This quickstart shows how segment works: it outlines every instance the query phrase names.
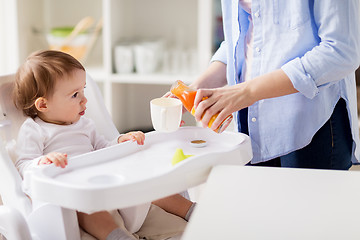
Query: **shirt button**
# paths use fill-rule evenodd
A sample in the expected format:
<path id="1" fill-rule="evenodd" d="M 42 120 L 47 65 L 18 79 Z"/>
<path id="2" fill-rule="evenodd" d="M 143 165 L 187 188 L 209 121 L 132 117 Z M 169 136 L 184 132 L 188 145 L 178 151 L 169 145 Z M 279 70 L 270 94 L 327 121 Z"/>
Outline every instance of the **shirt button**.
<path id="1" fill-rule="evenodd" d="M 262 50 L 258 47 L 256 47 L 255 50 L 256 52 L 260 52 Z"/>
<path id="2" fill-rule="evenodd" d="M 257 12 L 253 15 L 257 18 L 260 16 L 259 12 Z"/>
<path id="3" fill-rule="evenodd" d="M 257 119 L 254 117 L 250 120 L 253 122 L 256 122 Z"/>

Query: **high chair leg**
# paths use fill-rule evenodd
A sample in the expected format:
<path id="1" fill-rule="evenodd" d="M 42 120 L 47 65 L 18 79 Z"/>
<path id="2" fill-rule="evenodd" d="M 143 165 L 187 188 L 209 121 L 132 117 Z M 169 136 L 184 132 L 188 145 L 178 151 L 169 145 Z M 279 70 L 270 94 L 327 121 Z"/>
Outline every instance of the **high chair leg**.
<path id="1" fill-rule="evenodd" d="M 45 203 L 44 203 L 33 211 L 29 216 L 28 219 L 29 226 L 33 234 L 34 234 L 40 239 L 65 240 L 71 239 L 72 240 L 80 240 L 80 231 L 77 218 L 76 211 L 74 210 L 62 208 L 61 207 Z"/>
<path id="2" fill-rule="evenodd" d="M 24 218 L 19 211 L 14 208 L 7 206 L 3 205 L 5 206 L 0 206 L 0 234 L 4 235 L 8 240 L 14 239 L 31 240 L 32 238 L 30 234 L 29 228 Z"/>

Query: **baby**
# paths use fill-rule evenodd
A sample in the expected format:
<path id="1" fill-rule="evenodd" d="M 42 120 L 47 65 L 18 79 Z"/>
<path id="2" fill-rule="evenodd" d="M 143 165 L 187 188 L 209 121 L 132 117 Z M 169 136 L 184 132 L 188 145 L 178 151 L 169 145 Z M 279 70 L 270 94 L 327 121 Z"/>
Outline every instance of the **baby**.
<path id="1" fill-rule="evenodd" d="M 17 150 L 18 158 L 15 164 L 22 176 L 25 170 L 44 164 L 51 164 L 63 168 L 68 164 L 68 157 L 85 153 L 128 141 L 133 141 L 140 145 L 144 145 L 145 135 L 142 131 L 135 131 L 120 135 L 117 139 L 109 142 L 101 135 L 97 133 L 94 121 L 85 117 L 87 99 L 84 94 L 84 89 L 86 85 L 86 73 L 84 67 L 73 57 L 65 53 L 57 51 L 41 51 L 31 54 L 17 72 L 14 93 L 14 101 L 16 106 L 23 111 L 27 118 L 20 129 L 17 144 Z M 125 229 L 118 226 L 110 213 L 105 211 L 91 214 L 77 213 L 80 226 L 87 232 L 98 239 L 137 239 Z M 195 204 L 177 194 L 169 197 L 155 201 L 154 204 L 162 208 L 168 212 L 188 220 Z"/>

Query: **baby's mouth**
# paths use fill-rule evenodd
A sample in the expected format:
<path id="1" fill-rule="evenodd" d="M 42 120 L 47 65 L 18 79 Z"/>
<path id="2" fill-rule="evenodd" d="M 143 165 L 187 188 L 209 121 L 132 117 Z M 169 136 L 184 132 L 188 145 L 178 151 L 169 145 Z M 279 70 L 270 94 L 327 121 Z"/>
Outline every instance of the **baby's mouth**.
<path id="1" fill-rule="evenodd" d="M 85 114 L 85 110 L 87 109 L 85 109 L 79 113 L 81 116 Z"/>

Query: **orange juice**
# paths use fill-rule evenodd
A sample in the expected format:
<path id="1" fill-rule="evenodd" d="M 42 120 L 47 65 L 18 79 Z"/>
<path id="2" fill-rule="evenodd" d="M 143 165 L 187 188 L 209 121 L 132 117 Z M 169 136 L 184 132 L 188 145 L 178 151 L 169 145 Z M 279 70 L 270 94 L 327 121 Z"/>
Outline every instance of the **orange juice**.
<path id="1" fill-rule="evenodd" d="M 193 115 L 195 115 L 194 102 L 197 91 L 193 89 L 192 89 L 179 80 L 177 80 L 172 86 L 170 91 L 173 94 L 181 100 L 185 108 Z M 223 132 L 230 123 L 233 117 L 234 116 L 230 115 L 219 125 L 219 127 L 213 131 L 219 133 Z M 210 129 L 212 125 L 216 118 L 217 118 L 218 114 L 214 114 L 211 118 L 208 124 L 208 126 Z M 204 101 L 207 98 L 203 98 Z"/>

